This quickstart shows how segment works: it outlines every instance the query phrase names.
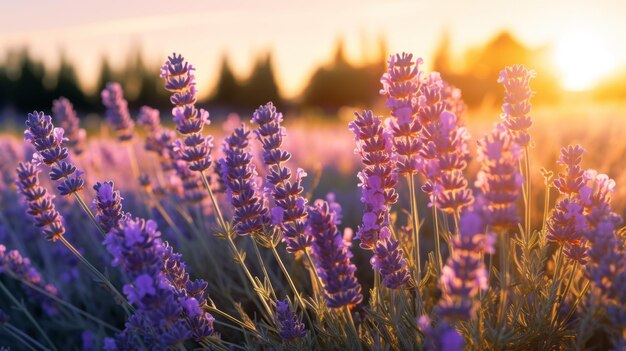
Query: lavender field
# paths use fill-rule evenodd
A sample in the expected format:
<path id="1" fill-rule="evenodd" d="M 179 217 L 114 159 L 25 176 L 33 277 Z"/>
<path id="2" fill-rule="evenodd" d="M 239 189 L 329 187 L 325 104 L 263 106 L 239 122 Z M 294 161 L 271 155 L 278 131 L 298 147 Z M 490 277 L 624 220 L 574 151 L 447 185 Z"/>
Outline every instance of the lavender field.
<path id="1" fill-rule="evenodd" d="M 462 91 L 442 79 L 438 72 L 425 70 L 422 58 L 403 53 L 391 55 L 380 81 L 382 104 L 370 110 L 341 109 L 335 121 L 280 113 L 282 107 L 269 102 L 242 115 L 232 114 L 217 124 L 198 101 L 194 66 L 178 53 L 168 56 L 159 75 L 172 109 L 129 106 L 121 85 L 111 81 L 100 94 L 107 117 L 97 129 L 83 130 L 70 100 L 61 97 L 51 103 L 51 109 L 24 114 L 23 137 L 7 130 L 0 138 L 0 348 L 16 350 L 495 350 L 626 350 L 626 231 L 622 225 L 626 202 L 624 106 L 598 106 L 572 103 L 569 108 L 533 107 L 533 79 L 543 73 L 520 65 L 502 67 L 497 83 L 505 94 L 500 109 L 467 109 Z"/>

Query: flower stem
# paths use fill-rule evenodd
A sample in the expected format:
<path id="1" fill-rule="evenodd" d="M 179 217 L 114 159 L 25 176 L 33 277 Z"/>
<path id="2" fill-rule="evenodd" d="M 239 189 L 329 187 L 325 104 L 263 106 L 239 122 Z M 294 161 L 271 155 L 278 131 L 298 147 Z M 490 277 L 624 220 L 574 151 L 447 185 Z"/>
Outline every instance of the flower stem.
<path id="1" fill-rule="evenodd" d="M 24 304 L 20 302 L 2 282 L 0 282 L 0 288 L 11 301 L 19 310 L 23 312 L 27 319 L 32 323 L 35 328 L 42 336 L 51 349 L 56 351 L 57 349 L 47 335 L 33 316 L 24 305 Z"/>
<path id="2" fill-rule="evenodd" d="M 128 315 L 130 315 L 130 311 L 134 312 L 134 308 L 130 305 L 126 299 L 113 285 L 106 277 L 85 258 L 77 249 L 62 236 L 61 236 L 59 240 L 86 266 L 99 281 L 101 283 L 105 285 L 115 297 L 118 302 L 122 304 L 122 306 Z"/>

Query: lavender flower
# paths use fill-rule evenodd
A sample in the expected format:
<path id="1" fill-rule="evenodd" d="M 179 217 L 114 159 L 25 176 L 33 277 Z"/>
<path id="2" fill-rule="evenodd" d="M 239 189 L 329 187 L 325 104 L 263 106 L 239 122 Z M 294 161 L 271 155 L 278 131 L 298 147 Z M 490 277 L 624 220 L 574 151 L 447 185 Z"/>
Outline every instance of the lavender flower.
<path id="1" fill-rule="evenodd" d="M 554 185 L 561 193 L 564 197 L 556 203 L 555 208 L 547 221 L 547 226 L 548 232 L 546 236 L 547 240 L 552 241 L 564 246 L 564 254 L 569 258 L 582 264 L 586 263 L 586 254 L 584 238 L 583 234 L 587 229 L 588 224 L 585 215 L 585 208 L 582 201 L 580 192 L 585 185 L 584 173 L 580 165 L 582 160 L 582 156 L 585 151 L 580 145 L 571 146 L 561 149 L 561 156 L 557 162 L 565 167 L 565 172 L 559 174 L 558 178 L 554 180 Z"/>
<path id="2" fill-rule="evenodd" d="M 292 310 L 288 300 L 281 301 L 279 299 L 276 303 L 276 318 L 279 329 L 279 335 L 283 340 L 288 342 L 295 339 L 304 337 L 306 333 L 305 325 L 300 320 Z"/>
<path id="3" fill-rule="evenodd" d="M 529 115 L 531 107 L 530 99 L 534 93 L 530 88 L 530 80 L 536 76 L 534 70 L 528 70 L 522 65 L 515 65 L 513 66 L 508 66 L 501 71 L 497 82 L 503 84 L 505 90 L 504 95 L 504 102 L 502 106 L 503 114 L 502 113 L 503 124 L 514 137 L 516 142 L 525 147 L 530 143 L 530 137 L 528 130 L 533 123 Z"/>
<path id="4" fill-rule="evenodd" d="M 106 234 L 112 229 L 117 228 L 119 224 L 123 219 L 125 215 L 122 210 L 122 198 L 117 190 L 113 191 L 114 187 L 112 180 L 107 182 L 98 182 L 94 185 L 94 189 L 96 192 L 96 198 L 94 199 L 94 203 L 96 210 L 96 219 Z"/>
<path id="5" fill-rule="evenodd" d="M 207 312 L 203 310 L 208 304 L 206 288 L 207 290 L 208 283 L 202 279 L 190 280 L 185 263 L 182 260 L 182 255 L 173 251 L 173 249 L 166 241 L 163 245 L 163 266 L 161 272 L 174 291 L 176 299 L 182 306 L 182 313 L 187 322 L 193 338 L 199 342 L 204 338 L 214 334 L 214 330 L 213 326 L 214 318 Z"/>
<path id="6" fill-rule="evenodd" d="M 65 140 L 63 128 L 55 128 L 49 115 L 37 111 L 28 114 L 28 118 L 26 124 L 28 128 L 24 133 L 26 141 L 28 139 L 38 152 L 33 158 L 38 162 L 43 162 L 51 167 L 50 178 L 55 181 L 63 179 L 57 188 L 61 195 L 69 195 L 81 190 L 84 185 L 84 181 L 82 177 L 83 172 L 79 170 L 72 164 L 64 160 L 68 157 L 68 150 L 60 144 Z"/>
<path id="7" fill-rule="evenodd" d="M 14 278 L 20 280 L 24 285 L 29 284 L 39 288 L 54 296 L 59 296 L 58 289 L 52 284 L 46 283 L 43 277 L 39 272 L 32 264 L 29 258 L 22 256 L 20 252 L 16 250 L 6 251 L 6 247 L 0 243 L 0 274 L 4 273 L 8 273 Z M 54 316 L 58 314 L 58 303 L 49 297 L 27 286 L 26 293 L 32 301 L 40 303 L 43 310 L 48 316 Z"/>
<path id="8" fill-rule="evenodd" d="M 174 54 L 164 63 L 161 69 L 161 77 L 165 79 L 165 88 L 172 93 L 170 100 L 175 106 L 172 111 L 174 121 L 176 122 L 178 131 L 185 136 L 184 142 L 178 142 L 177 146 L 181 159 L 188 162 L 190 170 L 195 171 L 203 171 L 209 168 L 211 164 L 212 136 L 202 136 L 202 132 L 204 125 L 210 123 L 208 112 L 202 109 L 198 110 L 195 106 L 197 90 L 196 89 L 195 77 L 192 72 L 195 68 L 184 60 L 183 56 Z"/>
<path id="9" fill-rule="evenodd" d="M 264 206 L 262 197 L 258 193 L 256 179 L 257 175 L 255 167 L 251 162 L 253 156 L 247 151 L 248 145 L 248 138 L 250 133 L 243 124 L 241 127 L 235 129 L 231 135 L 224 140 L 223 151 L 225 156 L 221 163 L 223 169 L 226 186 L 229 192 L 229 197 L 234 209 L 234 227 L 240 235 L 257 234 L 262 234 L 266 226 L 270 225 L 270 221 L 267 210 Z"/>
<path id="10" fill-rule="evenodd" d="M 126 329 L 117 336 L 114 342 L 109 341 L 109 350 L 132 348 L 137 348 L 142 343 L 152 349 L 172 347 L 194 336 L 194 331 L 212 334 L 212 317 L 202 312 L 198 300 L 181 292 L 177 285 L 188 278 L 184 267 L 165 260 L 179 260 L 161 241 L 155 222 L 138 219 L 125 219 L 121 225 L 109 232 L 105 240 L 105 245 L 114 258 L 113 264 L 121 267 L 131 281 L 123 286 L 123 290 L 129 301 L 137 307 L 135 314 L 129 318 Z M 197 296 L 202 287 L 192 283 L 192 292 Z M 207 323 L 194 322 L 194 318 L 199 316 Z M 132 333 L 142 339 L 140 344 Z"/>
<path id="11" fill-rule="evenodd" d="M 583 236 L 588 240 L 589 248 L 587 252 L 591 263 L 587 268 L 587 274 L 590 280 L 594 281 L 604 292 L 612 298 L 621 295 L 622 301 L 626 302 L 626 292 L 623 286 L 613 284 L 620 282 L 619 278 L 626 279 L 626 273 L 624 255 L 626 251 L 624 242 L 617 232 L 618 227 L 622 222 L 622 218 L 612 211 L 610 193 L 614 191 L 614 181 L 605 175 L 592 171 L 586 171 L 584 175 L 585 182 L 580 191 L 581 201 L 584 207 L 584 213 L 587 220 L 587 228 Z"/>
<path id="12" fill-rule="evenodd" d="M 422 171 L 428 180 L 421 189 L 430 196 L 431 204 L 446 212 L 459 212 L 474 202 L 471 191 L 467 188 L 467 181 L 463 174 L 469 158 L 469 153 L 467 145 L 469 134 L 457 116 L 445 108 L 450 108 L 446 102 L 446 95 L 445 84 L 441 79 L 438 73 L 432 73 L 425 81 L 422 86 L 422 92 L 419 115 L 422 126 L 421 136 L 422 144 L 420 155 L 423 159 Z"/>
<path id="13" fill-rule="evenodd" d="M 439 315 L 451 321 L 475 319 L 479 303 L 477 296 L 481 290 L 486 290 L 488 286 L 488 275 L 481 254 L 488 252 L 493 253 L 493 238 L 486 235 L 483 221 L 477 213 L 467 212 L 460 219 L 460 235 L 453 240 L 453 253 L 444 267 L 440 281 L 441 288 L 443 292 L 442 297 L 438 304 Z"/>
<path id="14" fill-rule="evenodd" d="M 404 258 L 403 250 L 399 248 L 399 242 L 392 237 L 389 227 L 383 227 L 380 231 L 378 240 L 374 249 L 374 254 L 370 261 L 373 268 L 379 271 L 382 276 L 384 285 L 391 289 L 397 289 L 404 285 L 410 281 L 410 275 L 407 266 L 407 262 Z"/>
<path id="15" fill-rule="evenodd" d="M 380 93 L 387 97 L 387 107 L 391 109 L 391 115 L 393 119 L 390 126 L 394 138 L 393 143 L 394 149 L 398 156 L 396 161 L 399 174 L 415 174 L 418 170 L 418 155 L 420 147 L 420 141 L 418 134 L 421 128 L 417 114 L 419 109 L 418 100 L 422 72 L 418 67 L 424 62 L 420 57 L 413 63 L 412 54 L 403 53 L 390 56 L 388 63 L 389 67 L 387 72 L 382 76 L 381 81 L 383 88 Z"/>
<path id="16" fill-rule="evenodd" d="M 410 279 L 406 261 L 403 257 L 403 252 L 399 247 L 399 242 L 392 237 L 389 227 L 390 223 L 390 208 L 397 200 L 397 195 L 394 188 L 397 182 L 397 173 L 393 166 L 390 151 L 391 147 L 389 138 L 385 135 L 380 118 L 373 116 L 372 111 L 366 111 L 362 114 L 355 113 L 356 119 L 348 125 L 355 135 L 357 143 L 355 152 L 361 155 L 365 167 L 358 175 L 361 182 L 361 201 L 365 206 L 362 225 L 358 227 L 357 237 L 361 240 L 360 247 L 374 251 L 374 255 L 370 261 L 373 267 L 380 271 L 385 285 L 392 289 L 398 288 L 407 283 Z"/>
<path id="17" fill-rule="evenodd" d="M 502 124 L 497 124 L 491 133 L 478 141 L 478 153 L 477 160 L 482 164 L 477 176 L 476 187 L 480 188 L 485 200 L 484 209 L 490 225 L 497 227 L 511 227 L 517 225 L 520 221 L 516 204 L 519 197 L 523 178 L 519 171 L 519 161 L 522 155 L 520 147 L 512 139 Z"/>
<path id="18" fill-rule="evenodd" d="M 291 158 L 290 153 L 281 148 L 285 131 L 281 125 L 282 119 L 282 114 L 277 112 L 273 104 L 270 102 L 258 108 L 253 115 L 252 122 L 260 126 L 255 131 L 257 138 L 263 146 L 263 160 L 269 171 L 266 179 L 269 184 L 276 207 L 271 210 L 272 223 L 283 228 L 283 239 L 286 243 L 288 251 L 293 253 L 299 251 L 304 250 L 311 245 L 312 239 L 305 231 L 306 221 L 306 201 L 302 196 L 303 189 L 301 185 L 302 178 L 305 174 L 303 170 L 298 169 L 295 179 L 291 180 L 292 175 L 290 169 L 283 164 Z"/>
<path id="19" fill-rule="evenodd" d="M 361 201 L 365 206 L 362 225 L 358 227 L 357 236 L 361 242 L 360 246 L 365 249 L 373 249 L 378 241 L 380 229 L 389 225 L 390 206 L 396 203 L 398 197 L 394 188 L 397 182 L 397 174 L 392 164 L 391 153 L 391 146 L 382 126 L 380 118 L 373 116 L 372 111 L 366 111 L 362 114 L 355 113 L 356 118 L 348 127 L 354 132 L 357 143 L 355 152 L 361 156 L 365 167 L 358 175 L 361 182 Z"/>
<path id="20" fill-rule="evenodd" d="M 124 99 L 123 90 L 120 84 L 115 82 L 107 84 L 106 88 L 101 93 L 102 102 L 106 108 L 106 112 L 107 122 L 109 123 L 116 133 L 118 140 L 125 141 L 132 139 L 134 134 L 134 123 L 128 110 L 128 102 Z"/>
<path id="21" fill-rule="evenodd" d="M 64 131 L 68 139 L 67 142 L 68 147 L 72 149 L 77 156 L 82 153 L 84 147 L 86 136 L 86 131 L 79 127 L 80 121 L 77 116 L 70 101 L 66 97 L 62 97 L 53 101 L 52 111 L 57 123 Z"/>
<path id="22" fill-rule="evenodd" d="M 33 218 L 37 227 L 39 227 L 42 233 L 47 240 L 56 241 L 65 233 L 65 229 L 62 216 L 57 212 L 54 203 L 52 202 L 53 196 L 47 193 L 46 189 L 39 184 L 39 176 L 40 171 L 34 164 L 28 163 L 20 163 L 17 169 L 18 179 L 16 183 L 21 194 L 26 198 L 28 207 L 27 213 Z"/>
<path id="23" fill-rule="evenodd" d="M 463 338 L 455 328 L 444 321 L 439 321 L 435 328 L 431 327 L 431 320 L 426 314 L 418 318 L 418 327 L 426 337 L 425 344 L 427 351 L 463 351 L 464 349 L 465 342 Z"/>
<path id="24" fill-rule="evenodd" d="M 312 247 L 312 256 L 318 275 L 323 283 L 327 305 L 332 308 L 339 308 L 345 306 L 354 306 L 362 301 L 361 287 L 355 276 L 356 267 L 350 261 L 352 254 L 345 245 L 342 237 L 336 227 L 336 213 L 332 211 L 328 202 L 318 199 L 313 206 L 308 208 L 308 230 L 314 239 Z"/>

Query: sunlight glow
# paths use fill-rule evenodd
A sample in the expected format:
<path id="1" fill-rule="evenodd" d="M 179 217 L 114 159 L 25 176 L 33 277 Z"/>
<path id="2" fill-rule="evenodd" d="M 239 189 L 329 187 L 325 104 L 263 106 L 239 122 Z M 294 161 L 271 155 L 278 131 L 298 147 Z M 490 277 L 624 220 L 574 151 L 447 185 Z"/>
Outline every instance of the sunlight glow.
<path id="1" fill-rule="evenodd" d="M 609 49 L 604 36 L 589 30 L 581 30 L 569 33 L 558 42 L 554 51 L 554 60 L 557 68 L 561 76 L 561 83 L 564 89 L 572 91 L 579 91 L 591 89 L 602 78 L 609 74 L 616 67 L 617 61 L 614 55 Z"/>

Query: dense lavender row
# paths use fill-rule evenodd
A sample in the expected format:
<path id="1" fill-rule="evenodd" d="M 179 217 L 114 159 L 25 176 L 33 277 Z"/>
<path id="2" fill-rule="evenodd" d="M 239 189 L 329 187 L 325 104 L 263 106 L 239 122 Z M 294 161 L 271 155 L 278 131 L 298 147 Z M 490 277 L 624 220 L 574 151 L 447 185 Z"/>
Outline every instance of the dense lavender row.
<path id="1" fill-rule="evenodd" d="M 589 349 L 592 345 L 619 350 L 626 346 L 626 240 L 621 218 L 611 207 L 615 181 L 582 165 L 583 148 L 578 144 L 562 148 L 558 163 L 565 169 L 556 175 L 544 169 L 546 201 L 540 228 L 533 228 L 531 146 L 531 80 L 536 74 L 522 66 L 505 67 L 498 80 L 505 90 L 501 119 L 491 133 L 477 140 L 478 177 L 471 183 L 466 170 L 472 161 L 470 136 L 464 121 L 465 110 L 460 91 L 443 80 L 439 73 L 422 70 L 423 60 L 404 53 L 391 56 L 380 94 L 386 98 L 389 116 L 377 116 L 371 111 L 358 112 L 349 124 L 362 165 L 357 177 L 362 210 L 356 233 L 358 247 L 352 245 L 352 230 L 341 223 L 342 207 L 333 195 L 313 201 L 304 170 L 296 167 L 285 142 L 287 134 L 282 115 L 270 101 L 253 112 L 250 124 L 237 122 L 214 154 L 213 137 L 205 134 L 210 113 L 197 107 L 194 68 L 182 55 L 172 54 L 160 69 L 165 89 L 171 92 L 171 117 L 178 133 L 162 125 L 159 111 L 143 105 L 136 120 L 145 132 L 136 129 L 120 84 L 110 83 L 102 93 L 108 124 L 125 148 L 131 175 L 140 191 L 122 193 L 110 179 L 94 179 L 78 168 L 86 168 L 86 135 L 68 99 L 55 100 L 52 109 L 58 128 L 48 114 L 36 111 L 27 116 L 25 138 L 34 149 L 32 161 L 20 163 L 15 174 L 15 188 L 24 201 L 23 209 L 46 241 L 37 240 L 17 218 L 0 217 L 0 289 L 7 298 L 0 303 L 0 335 L 9 337 L 6 346 L 39 350 L 76 349 L 93 350 L 290 349 L 403 349 L 451 350 L 474 349 Z M 152 162 L 138 162 L 134 146 L 141 141 Z M 553 187 L 560 193 L 552 209 L 548 208 Z M 3 196 L 15 190 L 1 187 Z M 50 188 L 55 182 L 58 199 Z M 49 177 L 39 177 L 47 167 Z M 369 257 L 370 266 L 359 258 Z"/>

